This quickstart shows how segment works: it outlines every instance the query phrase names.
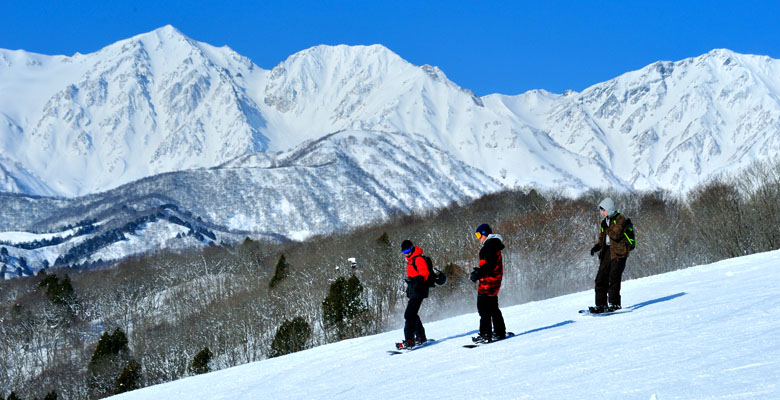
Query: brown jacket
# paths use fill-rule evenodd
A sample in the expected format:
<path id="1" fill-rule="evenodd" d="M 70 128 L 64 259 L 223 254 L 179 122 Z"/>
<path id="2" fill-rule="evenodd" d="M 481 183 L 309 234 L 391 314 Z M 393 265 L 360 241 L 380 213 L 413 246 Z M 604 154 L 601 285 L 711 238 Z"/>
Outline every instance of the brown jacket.
<path id="1" fill-rule="evenodd" d="M 626 236 L 624 234 L 625 217 L 621 213 L 617 213 L 609 217 L 611 221 L 607 224 L 606 219 L 602 220 L 599 233 L 598 244 L 604 249 L 606 245 L 606 237 L 608 234 L 610 239 L 609 248 L 609 261 L 618 258 L 627 258 L 629 254 L 628 243 Z"/>

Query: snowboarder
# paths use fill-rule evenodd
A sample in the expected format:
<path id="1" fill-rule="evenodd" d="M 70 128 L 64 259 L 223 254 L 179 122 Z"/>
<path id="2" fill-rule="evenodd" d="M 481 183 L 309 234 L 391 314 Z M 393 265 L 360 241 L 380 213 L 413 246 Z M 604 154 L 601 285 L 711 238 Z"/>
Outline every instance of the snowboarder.
<path id="1" fill-rule="evenodd" d="M 410 240 L 404 240 L 401 246 L 401 250 L 407 261 L 405 281 L 407 285 L 406 293 L 409 300 L 404 315 L 405 322 L 404 331 L 405 340 L 397 345 L 398 349 L 407 348 L 411 348 L 427 341 L 424 327 L 418 314 L 423 300 L 428 297 L 429 289 L 426 283 L 429 273 L 429 269 L 423 256 L 423 251 L 420 247 L 414 246 Z"/>
<path id="2" fill-rule="evenodd" d="M 628 245 L 624 231 L 625 217 L 617 211 L 613 199 L 605 198 L 599 205 L 599 212 L 603 218 L 600 224 L 598 241 L 590 251 L 591 257 L 598 251 L 600 263 L 595 282 L 595 307 L 588 307 L 592 313 L 612 312 L 622 308 L 620 292 L 622 276 L 629 252 Z"/>
<path id="3" fill-rule="evenodd" d="M 501 286 L 503 273 L 503 261 L 501 252 L 505 247 L 499 234 L 492 234 L 492 230 L 488 224 L 481 224 L 476 228 L 475 235 L 482 245 L 479 254 L 479 265 L 470 273 L 470 279 L 474 282 L 479 281 L 477 301 L 477 309 L 480 316 L 479 336 L 473 339 L 475 343 L 488 343 L 494 340 L 500 340 L 506 338 L 506 329 L 504 320 L 498 304 L 498 294 Z"/>

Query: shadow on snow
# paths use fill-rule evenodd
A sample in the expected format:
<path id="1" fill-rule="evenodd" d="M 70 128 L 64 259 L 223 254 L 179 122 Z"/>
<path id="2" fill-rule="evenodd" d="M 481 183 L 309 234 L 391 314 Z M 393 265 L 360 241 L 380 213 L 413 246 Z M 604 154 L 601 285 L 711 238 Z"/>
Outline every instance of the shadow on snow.
<path id="1" fill-rule="evenodd" d="M 678 298 L 687 294 L 686 292 L 682 292 L 635 304 L 625 308 L 626 311 L 633 311 L 650 305 L 668 301 Z M 575 320 L 567 320 L 551 325 L 533 329 L 516 334 L 514 336 L 508 337 L 505 340 L 511 339 L 515 337 L 522 336 L 542 331 L 556 328 L 575 323 Z M 475 335 L 479 333 L 479 330 L 473 330 L 447 337 L 436 341 L 438 343 L 469 336 Z"/>
<path id="2" fill-rule="evenodd" d="M 678 298 L 687 294 L 686 292 L 681 292 L 679 293 L 647 301 L 633 305 L 626 308 L 632 310 L 636 310 L 644 307 L 650 305 L 668 301 Z"/>

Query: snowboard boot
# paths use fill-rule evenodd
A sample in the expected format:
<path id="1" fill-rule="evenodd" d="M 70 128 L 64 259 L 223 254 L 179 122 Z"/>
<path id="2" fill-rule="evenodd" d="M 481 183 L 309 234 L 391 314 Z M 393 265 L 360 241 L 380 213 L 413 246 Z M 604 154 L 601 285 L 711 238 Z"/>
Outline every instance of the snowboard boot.
<path id="1" fill-rule="evenodd" d="M 610 304 L 607 311 L 612 312 L 622 309 L 621 305 L 617 304 Z"/>
<path id="2" fill-rule="evenodd" d="M 415 345 L 420 345 L 425 343 L 429 340 L 427 338 L 423 337 L 417 337 L 415 340 Z"/>
<path id="3" fill-rule="evenodd" d="M 493 340 L 502 340 L 506 338 L 506 333 L 499 333 L 493 332 Z"/>
<path id="4" fill-rule="evenodd" d="M 475 337 L 472 337 L 472 341 L 476 344 L 480 344 L 491 343 L 492 341 L 492 335 L 483 335 L 481 334 Z"/>
<path id="5" fill-rule="evenodd" d="M 396 343 L 396 348 L 399 350 L 407 349 L 406 350 L 412 349 L 415 345 L 415 342 L 411 340 L 403 340 L 402 342 Z"/>
<path id="6" fill-rule="evenodd" d="M 605 305 L 599 305 L 595 306 L 592 306 L 588 308 L 589 312 L 593 314 L 597 314 L 604 313 L 609 311 L 609 308 Z"/>

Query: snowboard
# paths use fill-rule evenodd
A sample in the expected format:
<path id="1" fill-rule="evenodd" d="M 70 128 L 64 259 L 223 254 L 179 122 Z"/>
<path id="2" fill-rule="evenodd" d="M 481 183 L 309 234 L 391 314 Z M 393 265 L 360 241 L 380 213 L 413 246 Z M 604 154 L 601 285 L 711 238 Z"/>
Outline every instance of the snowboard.
<path id="1" fill-rule="evenodd" d="M 612 315 L 625 313 L 633 311 L 633 310 L 625 308 L 617 310 L 598 313 L 594 313 L 589 310 L 591 309 L 587 309 L 579 310 L 578 313 L 584 315 L 597 317 L 608 316 Z"/>
<path id="2" fill-rule="evenodd" d="M 410 349 L 402 349 L 390 350 L 386 352 L 390 355 L 396 355 L 405 353 L 417 350 L 434 344 L 437 343 L 435 339 L 428 339 L 427 341 L 421 344 L 417 345 L 416 345 Z M 397 346 L 399 344 L 396 344 L 396 348 Z"/>
<path id="3" fill-rule="evenodd" d="M 488 343 L 475 343 L 464 345 L 462 346 L 465 348 L 475 348 L 483 345 L 487 345 L 493 343 L 498 342 L 502 340 L 505 340 L 514 336 L 515 336 L 515 333 L 511 332 L 507 332 L 506 337 L 503 339 L 494 339 L 492 342 Z M 472 342 L 475 338 L 476 337 L 472 337 Z"/>

